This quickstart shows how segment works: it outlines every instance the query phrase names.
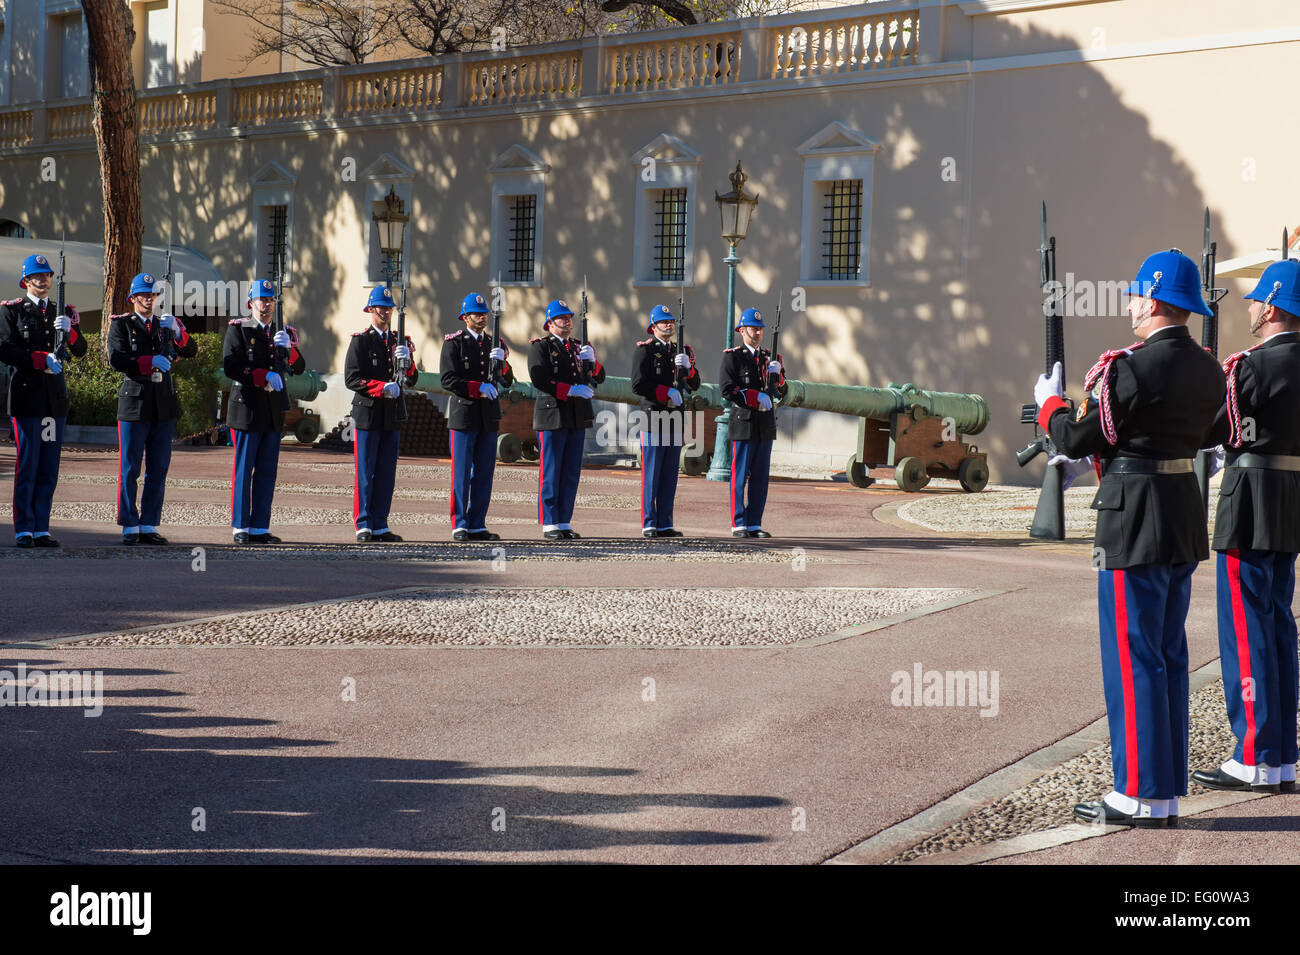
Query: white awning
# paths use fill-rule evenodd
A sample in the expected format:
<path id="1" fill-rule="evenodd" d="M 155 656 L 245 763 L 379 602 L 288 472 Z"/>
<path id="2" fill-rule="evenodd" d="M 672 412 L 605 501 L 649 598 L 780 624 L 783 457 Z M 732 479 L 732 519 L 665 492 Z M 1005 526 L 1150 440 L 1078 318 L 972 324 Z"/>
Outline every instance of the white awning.
<path id="1" fill-rule="evenodd" d="M 1282 259 L 1281 249 L 1266 249 L 1217 263 L 1216 272 L 1216 279 L 1231 278 L 1243 278 L 1258 279 L 1269 265 Z"/>

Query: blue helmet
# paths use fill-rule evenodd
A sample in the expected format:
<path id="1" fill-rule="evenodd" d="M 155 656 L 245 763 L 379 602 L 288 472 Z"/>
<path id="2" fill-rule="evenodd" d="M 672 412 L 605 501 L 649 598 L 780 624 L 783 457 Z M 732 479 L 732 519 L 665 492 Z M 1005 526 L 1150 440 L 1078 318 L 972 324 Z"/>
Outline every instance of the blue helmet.
<path id="1" fill-rule="evenodd" d="M 647 325 L 647 332 L 651 331 L 654 324 L 663 321 L 676 321 L 675 317 L 669 308 L 663 305 L 658 305 L 651 311 Z"/>
<path id="2" fill-rule="evenodd" d="M 39 254 L 35 254 L 25 258 L 22 264 L 22 269 L 19 283 L 21 287 L 26 288 L 25 279 L 33 275 L 42 274 L 54 274 L 47 258 Z"/>
<path id="3" fill-rule="evenodd" d="M 762 319 L 761 313 L 757 307 L 750 307 L 743 312 L 736 328 L 747 327 L 765 328 Z"/>
<path id="4" fill-rule="evenodd" d="M 467 314 L 488 314 L 490 310 L 487 305 L 485 297 L 480 293 L 474 292 L 465 296 L 462 302 L 459 313 L 462 317 Z"/>
<path id="5" fill-rule="evenodd" d="M 273 299 L 276 297 L 275 286 L 271 281 L 264 279 L 257 279 L 250 283 L 248 295 L 248 302 L 251 303 L 255 299 L 269 298 Z"/>
<path id="6" fill-rule="evenodd" d="M 572 311 L 563 300 L 556 299 L 549 303 L 546 309 L 546 317 L 543 324 L 544 329 L 548 327 L 550 321 L 558 317 L 567 316 L 572 317 L 574 313 Z"/>
<path id="7" fill-rule="evenodd" d="M 1208 316 L 1212 314 L 1202 297 L 1200 272 L 1194 261 L 1177 249 L 1151 254 L 1143 263 L 1134 282 L 1127 289 L 1126 294 L 1142 296 L 1199 314 Z"/>
<path id="8" fill-rule="evenodd" d="M 149 273 L 139 273 L 132 280 L 128 297 L 140 294 L 156 294 L 155 285 L 156 281 L 153 275 Z"/>
<path id="9" fill-rule="evenodd" d="M 385 286 L 375 286 L 371 291 L 366 305 L 363 311 L 369 312 L 372 307 L 395 307 L 395 303 L 392 290 Z"/>
<path id="10" fill-rule="evenodd" d="M 1272 263 L 1264 271 L 1259 282 L 1253 291 L 1244 296 L 1245 299 L 1259 301 L 1279 308 L 1294 315 L 1300 316 L 1300 261 L 1289 259 Z"/>

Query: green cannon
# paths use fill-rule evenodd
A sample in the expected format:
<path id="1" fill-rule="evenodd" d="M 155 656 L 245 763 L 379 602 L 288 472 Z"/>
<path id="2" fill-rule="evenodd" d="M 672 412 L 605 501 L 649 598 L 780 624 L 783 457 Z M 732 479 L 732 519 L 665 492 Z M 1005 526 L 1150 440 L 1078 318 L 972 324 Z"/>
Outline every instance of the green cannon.
<path id="1" fill-rule="evenodd" d="M 320 372 L 309 369 L 300 374 L 289 376 L 286 386 L 290 398 L 296 401 L 311 401 L 327 389 L 327 384 Z M 291 430 L 300 443 L 311 444 L 318 438 L 321 430 L 319 416 L 313 413 L 303 411 L 295 406 L 285 416 L 284 426 L 286 430 Z M 229 393 L 234 383 L 224 373 L 221 369 L 217 369 L 215 375 L 220 391 Z"/>

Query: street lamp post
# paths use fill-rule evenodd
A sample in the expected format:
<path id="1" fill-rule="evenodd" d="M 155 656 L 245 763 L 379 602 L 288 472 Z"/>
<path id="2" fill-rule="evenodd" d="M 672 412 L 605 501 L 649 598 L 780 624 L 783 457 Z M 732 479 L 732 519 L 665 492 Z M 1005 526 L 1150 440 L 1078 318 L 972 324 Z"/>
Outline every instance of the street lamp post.
<path id="1" fill-rule="evenodd" d="M 404 212 L 404 201 L 395 193 L 395 187 L 391 187 L 383 201 L 386 209 L 381 213 L 374 213 L 372 217 L 377 226 L 380 248 L 385 258 L 384 270 L 387 287 L 391 290 L 400 273 L 399 261 L 404 248 L 404 234 L 409 218 Z M 405 315 L 406 285 L 402 282 L 402 291 L 398 309 L 397 334 L 396 340 L 398 344 L 405 344 Z M 409 359 L 397 361 L 397 380 L 404 383 Z"/>
<path id="2" fill-rule="evenodd" d="M 739 162 L 729 178 L 733 188 L 725 195 L 714 194 L 722 218 L 722 237 L 729 245 L 729 254 L 723 261 L 728 267 L 728 292 L 726 316 L 725 349 L 734 345 L 736 267 L 741 260 L 736 253 L 738 244 L 746 238 L 753 211 L 758 202 L 757 194 L 751 195 L 745 192 L 744 185 L 747 180 Z M 710 481 L 729 481 L 731 474 L 731 451 L 729 435 L 730 407 L 724 402 L 724 411 L 716 420 L 716 440 L 710 468 L 706 476 Z"/>

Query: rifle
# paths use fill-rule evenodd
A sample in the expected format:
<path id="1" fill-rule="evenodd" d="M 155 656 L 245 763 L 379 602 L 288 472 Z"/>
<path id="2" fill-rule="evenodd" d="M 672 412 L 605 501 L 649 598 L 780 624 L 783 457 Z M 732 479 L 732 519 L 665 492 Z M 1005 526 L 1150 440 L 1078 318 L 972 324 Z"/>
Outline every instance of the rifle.
<path id="1" fill-rule="evenodd" d="M 771 352 L 772 360 L 776 360 L 778 354 L 781 318 L 781 307 L 783 294 L 783 290 L 778 293 L 778 299 L 776 307 L 776 315 Z M 777 402 L 779 375 L 767 373 L 766 378 L 766 386 L 765 390 L 774 403 Z"/>
<path id="2" fill-rule="evenodd" d="M 584 274 L 584 285 L 582 297 L 580 328 L 580 343 L 585 347 L 588 343 L 588 305 L 587 278 Z M 588 361 L 582 361 L 581 366 L 581 383 L 589 387 L 591 386 L 592 370 Z"/>
<path id="3" fill-rule="evenodd" d="M 57 281 L 57 304 L 56 316 L 63 317 L 65 313 L 65 305 L 66 285 L 65 281 L 66 265 L 65 249 L 66 241 L 66 232 L 64 232 L 61 241 L 59 256 L 59 273 Z M 60 330 L 56 335 L 55 356 L 58 361 L 65 362 L 69 360 L 65 333 Z"/>
<path id="4" fill-rule="evenodd" d="M 292 405 L 288 393 L 288 350 L 278 345 L 273 348 L 275 371 L 281 380 L 281 390 L 272 393 L 272 399 L 277 411 L 288 412 Z M 283 265 L 283 250 L 277 245 L 275 260 L 275 328 L 277 334 L 284 329 L 282 291 Z"/>
<path id="5" fill-rule="evenodd" d="M 402 359 L 394 362 L 394 379 L 399 385 L 399 393 L 397 397 L 397 409 L 396 414 L 398 422 L 407 420 L 407 410 L 405 405 L 404 396 L 400 389 L 405 388 L 405 380 L 409 359 Z M 401 289 L 401 296 L 398 309 L 397 336 L 397 345 L 406 345 L 405 323 L 406 285 L 403 281 Z"/>
<path id="6" fill-rule="evenodd" d="M 676 325 L 676 355 L 687 354 L 684 334 L 685 320 L 684 281 L 679 290 L 679 310 Z M 678 366 L 676 370 L 676 386 L 682 397 L 682 406 L 686 409 L 690 397 L 688 385 L 689 377 L 689 369 L 685 369 Z"/>
<path id="7" fill-rule="evenodd" d="M 1064 350 L 1063 317 L 1058 311 L 1056 256 L 1056 237 L 1048 237 L 1046 204 L 1044 200 L 1042 207 L 1040 252 L 1040 279 L 1042 290 L 1048 297 L 1044 300 L 1045 330 L 1045 373 L 1050 375 L 1055 364 L 1060 363 L 1062 367 L 1062 389 L 1064 389 Z M 1063 469 L 1060 465 L 1046 468 L 1030 534 L 1034 539 L 1064 540 L 1064 499 Z M 1041 453 L 1051 459 L 1057 452 L 1048 433 L 1042 432 L 1027 446 L 1016 454 L 1019 467 L 1025 467 Z M 1037 424 L 1037 404 L 1022 405 L 1021 422 Z"/>
<path id="8" fill-rule="evenodd" d="M 1284 262 L 1289 259 L 1289 247 L 1290 243 L 1288 230 L 1284 227 L 1283 231 L 1282 250 L 1281 258 Z"/>
<path id="9" fill-rule="evenodd" d="M 169 312 L 174 315 L 175 299 L 173 288 L 172 239 L 170 234 L 166 252 L 165 273 L 165 283 L 167 290 L 167 304 L 168 308 L 164 309 L 164 314 Z M 169 329 L 163 329 L 161 334 L 162 342 L 162 354 L 170 361 L 175 361 L 176 353 L 174 345 L 174 333 Z M 174 396 L 176 388 L 174 376 L 168 376 L 170 391 Z"/>
<path id="10" fill-rule="evenodd" d="M 503 309 L 496 306 L 499 300 L 502 304 L 504 300 L 504 294 L 501 284 L 501 276 L 498 272 L 496 289 L 494 293 L 493 312 L 492 350 L 501 347 L 501 326 Z M 503 362 L 496 359 L 491 359 L 489 369 L 490 382 L 500 393 L 504 388 L 502 370 Z"/>
<path id="11" fill-rule="evenodd" d="M 1210 240 L 1211 228 L 1210 212 L 1208 206 L 1205 211 L 1203 238 L 1202 275 L 1202 293 L 1212 314 L 1203 317 L 1201 343 L 1217 360 L 1218 354 L 1219 302 L 1228 290 L 1216 288 L 1217 243 Z M 1213 452 L 1202 448 L 1196 456 L 1194 469 L 1208 515 L 1208 485 L 1210 474 L 1210 458 Z"/>

